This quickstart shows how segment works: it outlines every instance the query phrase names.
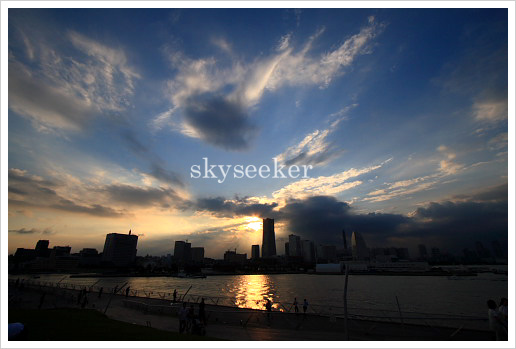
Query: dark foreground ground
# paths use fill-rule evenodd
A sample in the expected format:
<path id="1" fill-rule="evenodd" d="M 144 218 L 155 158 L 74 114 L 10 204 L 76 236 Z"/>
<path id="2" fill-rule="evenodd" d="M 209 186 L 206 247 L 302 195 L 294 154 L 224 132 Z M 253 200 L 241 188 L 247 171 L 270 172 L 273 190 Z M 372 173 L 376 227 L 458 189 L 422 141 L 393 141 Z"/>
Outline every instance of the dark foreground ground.
<path id="1" fill-rule="evenodd" d="M 197 337 L 186 334 L 179 334 L 179 322 L 177 316 L 178 305 L 165 300 L 141 297 L 128 297 L 104 294 L 100 299 L 95 292 L 88 295 L 89 302 L 83 310 L 77 302 L 78 291 L 60 289 L 27 287 L 21 291 L 9 285 L 9 322 L 21 322 L 26 325 L 27 333 L 21 340 L 119 340 L 163 341 L 212 340 L 218 339 L 244 341 L 254 340 L 279 341 L 347 341 L 343 319 L 338 319 L 312 314 L 306 316 L 289 313 L 273 312 L 271 321 L 268 321 L 265 311 L 210 305 L 206 305 L 207 323 L 205 337 Z M 355 319 L 350 319 L 348 323 L 349 333 L 349 340 L 362 341 L 408 340 L 415 341 L 484 341 L 493 340 L 489 331 L 472 330 L 461 327 L 445 327 L 435 323 L 427 325 L 415 325 Z M 38 309 L 43 292 L 45 296 L 40 310 Z M 195 304 L 196 314 L 199 307 Z"/>

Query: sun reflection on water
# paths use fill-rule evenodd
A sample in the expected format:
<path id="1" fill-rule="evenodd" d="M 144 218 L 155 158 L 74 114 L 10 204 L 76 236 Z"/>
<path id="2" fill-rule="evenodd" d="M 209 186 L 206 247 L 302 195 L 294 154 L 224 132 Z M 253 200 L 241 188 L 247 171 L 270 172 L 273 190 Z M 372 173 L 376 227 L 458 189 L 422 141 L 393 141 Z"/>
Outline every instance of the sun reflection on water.
<path id="1" fill-rule="evenodd" d="M 240 275 L 234 284 L 228 284 L 226 285 L 228 293 L 235 295 L 234 304 L 241 308 L 248 308 L 264 310 L 267 299 L 270 299 L 273 304 L 273 309 L 282 310 L 279 304 L 276 303 L 277 298 L 273 284 L 268 275 Z"/>

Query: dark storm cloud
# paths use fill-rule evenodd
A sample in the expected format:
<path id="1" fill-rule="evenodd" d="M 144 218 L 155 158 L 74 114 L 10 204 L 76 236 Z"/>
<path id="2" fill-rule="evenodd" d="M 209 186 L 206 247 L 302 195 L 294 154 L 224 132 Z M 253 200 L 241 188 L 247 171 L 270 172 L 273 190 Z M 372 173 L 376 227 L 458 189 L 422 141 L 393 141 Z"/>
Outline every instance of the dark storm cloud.
<path id="1" fill-rule="evenodd" d="M 124 204 L 134 206 L 147 206 L 158 205 L 164 207 L 174 206 L 182 201 L 173 189 L 167 188 L 160 188 L 146 187 L 144 188 L 135 186 L 118 184 L 120 185 L 111 185 L 98 189 L 98 191 L 104 193 L 112 200 Z"/>
<path id="2" fill-rule="evenodd" d="M 262 218 L 270 217 L 274 214 L 272 210 L 279 205 L 277 203 L 265 204 L 250 202 L 244 198 L 243 199 L 237 198 L 234 200 L 227 200 L 221 197 L 215 197 L 211 198 L 202 198 L 193 203 L 192 204 L 192 208 L 197 211 L 202 211 L 209 212 L 216 216 L 221 217 L 248 216 L 254 216 Z"/>
<path id="3" fill-rule="evenodd" d="M 196 210 L 210 212 L 215 216 L 226 217 L 250 215 L 273 218 L 285 224 L 286 232 L 295 234 L 318 243 L 330 243 L 340 245 L 342 241 L 342 230 L 347 231 L 348 240 L 353 230 L 364 234 L 369 247 L 421 243 L 430 241 L 450 250 L 458 251 L 477 240 L 488 242 L 493 240 L 506 241 L 508 229 L 508 210 L 506 185 L 500 185 L 483 191 L 461 196 L 461 201 L 432 202 L 418 208 L 410 215 L 387 213 L 360 213 L 347 203 L 330 196 L 315 196 L 304 199 L 290 200 L 282 209 L 273 211 L 277 204 L 254 204 L 241 200 L 236 202 L 218 198 L 201 199 L 196 202 Z"/>
<path id="4" fill-rule="evenodd" d="M 115 217 L 124 215 L 124 213 L 108 207 L 97 204 L 88 205 L 80 204 L 62 197 L 53 189 L 59 185 L 58 183 L 27 175 L 22 171 L 13 169 L 9 169 L 9 205 L 22 207 L 45 208 L 58 210 L 68 212 L 88 214 L 93 216 L 104 217 Z"/>
<path id="5" fill-rule="evenodd" d="M 185 103 L 184 108 L 184 112 L 185 122 L 196 131 L 205 142 L 229 150 L 243 150 L 249 147 L 249 143 L 257 135 L 257 127 L 251 123 L 244 107 L 236 102 L 232 102 L 221 96 L 204 94 L 190 97 Z"/>
<path id="6" fill-rule="evenodd" d="M 183 181 L 181 177 L 178 173 L 164 169 L 159 163 L 153 162 L 151 165 L 151 171 L 149 174 L 155 178 L 169 184 L 178 186 L 183 187 L 184 185 Z"/>

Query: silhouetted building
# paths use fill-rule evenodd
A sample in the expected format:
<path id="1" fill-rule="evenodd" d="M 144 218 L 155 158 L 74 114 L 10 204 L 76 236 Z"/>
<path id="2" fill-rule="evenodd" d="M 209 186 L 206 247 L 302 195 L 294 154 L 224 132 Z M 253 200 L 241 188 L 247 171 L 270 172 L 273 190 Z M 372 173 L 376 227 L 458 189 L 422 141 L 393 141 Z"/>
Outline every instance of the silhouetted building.
<path id="1" fill-rule="evenodd" d="M 285 242 L 285 256 L 288 257 L 290 256 L 290 251 L 289 242 Z"/>
<path id="2" fill-rule="evenodd" d="M 365 241 L 360 233 L 353 231 L 351 240 L 352 246 L 352 252 L 353 260 L 365 260 L 369 259 L 369 250 L 365 242 Z"/>
<path id="3" fill-rule="evenodd" d="M 492 246 L 495 258 L 504 258 L 506 257 L 506 253 L 497 240 L 493 241 L 492 242 Z"/>
<path id="4" fill-rule="evenodd" d="M 262 257 L 271 257 L 276 255 L 275 231 L 274 230 L 274 219 L 266 218 L 263 221 L 263 228 L 262 251 Z"/>
<path id="5" fill-rule="evenodd" d="M 429 259 L 428 258 L 428 254 L 426 246 L 423 244 L 419 244 L 418 247 L 419 255 L 420 259 L 425 260 Z"/>
<path id="6" fill-rule="evenodd" d="M 79 265 L 82 266 L 96 266 L 100 265 L 101 260 L 100 256 L 98 252 L 95 248 L 83 248 L 79 253 Z"/>
<path id="7" fill-rule="evenodd" d="M 36 258 L 36 252 L 34 249 L 18 248 L 17 249 L 14 255 L 15 260 L 20 262 L 25 261 L 31 260 L 35 258 Z"/>
<path id="8" fill-rule="evenodd" d="M 252 245 L 251 254 L 253 260 L 255 260 L 259 259 L 260 255 L 260 249 L 259 245 Z"/>
<path id="9" fill-rule="evenodd" d="M 313 263 L 315 262 L 316 254 L 314 244 L 312 241 L 308 240 L 303 240 L 302 243 L 302 250 L 303 262 L 308 263 Z"/>
<path id="10" fill-rule="evenodd" d="M 289 256 L 294 257 L 300 257 L 303 255 L 302 250 L 302 245 L 300 236 L 295 235 L 290 233 L 289 238 Z"/>
<path id="11" fill-rule="evenodd" d="M 116 233 L 111 233 L 106 235 L 105 245 L 103 250 L 102 261 L 118 267 L 126 267 L 131 265 L 135 262 L 137 249 L 138 236 L 129 234 L 128 235 Z"/>
<path id="12" fill-rule="evenodd" d="M 37 243 L 35 248 L 36 254 L 37 257 L 41 257 L 45 258 L 49 257 L 50 252 L 48 248 L 49 244 L 49 240 L 39 240 Z"/>
<path id="13" fill-rule="evenodd" d="M 475 245 L 477 254 L 480 258 L 487 258 L 491 257 L 491 255 L 490 251 L 486 248 L 484 246 L 480 241 L 476 241 Z"/>
<path id="14" fill-rule="evenodd" d="M 204 247 L 191 247 L 190 251 L 191 253 L 191 261 L 198 264 L 202 264 L 204 260 Z"/>
<path id="15" fill-rule="evenodd" d="M 183 241 L 175 241 L 174 252 L 174 257 L 177 262 L 182 265 L 189 263 L 191 260 L 191 243 L 190 243 Z"/>
<path id="16" fill-rule="evenodd" d="M 317 248 L 317 256 L 318 262 L 321 262 L 321 260 L 328 262 L 333 262 L 337 260 L 337 251 L 336 246 L 332 245 L 318 245 Z"/>
<path id="17" fill-rule="evenodd" d="M 229 250 L 224 253 L 224 261 L 234 264 L 243 264 L 246 262 L 247 258 L 247 254 L 239 254 L 234 251 Z"/>
<path id="18" fill-rule="evenodd" d="M 431 250 L 431 256 L 434 261 L 439 261 L 441 258 L 441 253 L 439 248 L 435 247 L 434 246 Z"/>
<path id="19" fill-rule="evenodd" d="M 58 257 L 69 256 L 71 251 L 71 247 L 69 246 L 54 246 L 50 253 L 50 258 Z"/>

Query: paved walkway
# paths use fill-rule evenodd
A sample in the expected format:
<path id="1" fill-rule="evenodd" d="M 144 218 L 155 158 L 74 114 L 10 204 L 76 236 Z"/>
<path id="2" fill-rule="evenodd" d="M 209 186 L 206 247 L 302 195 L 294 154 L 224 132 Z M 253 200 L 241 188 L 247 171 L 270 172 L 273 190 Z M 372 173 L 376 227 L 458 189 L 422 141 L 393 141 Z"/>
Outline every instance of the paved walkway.
<path id="1" fill-rule="evenodd" d="M 306 315 L 274 312 L 269 325 L 264 311 L 242 309 L 220 306 L 206 305 L 207 320 L 206 335 L 220 339 L 244 341 L 252 340 L 301 341 L 313 340 L 318 341 L 345 341 L 344 320 L 315 315 Z M 97 309 L 113 319 L 169 331 L 179 332 L 179 322 L 177 316 L 177 310 L 180 304 L 172 304 L 168 301 L 157 299 L 104 294 L 99 299 L 97 293 L 89 293 L 87 308 Z M 350 340 L 490 340 L 489 333 L 485 331 L 460 330 L 427 326 L 407 325 L 392 323 L 357 320 L 348 320 Z M 77 302 L 78 291 L 48 288 L 42 308 L 81 307 Z M 9 285 L 9 307 L 37 308 L 43 290 L 26 288 L 20 292 Z M 198 305 L 194 306 L 197 315 Z"/>

